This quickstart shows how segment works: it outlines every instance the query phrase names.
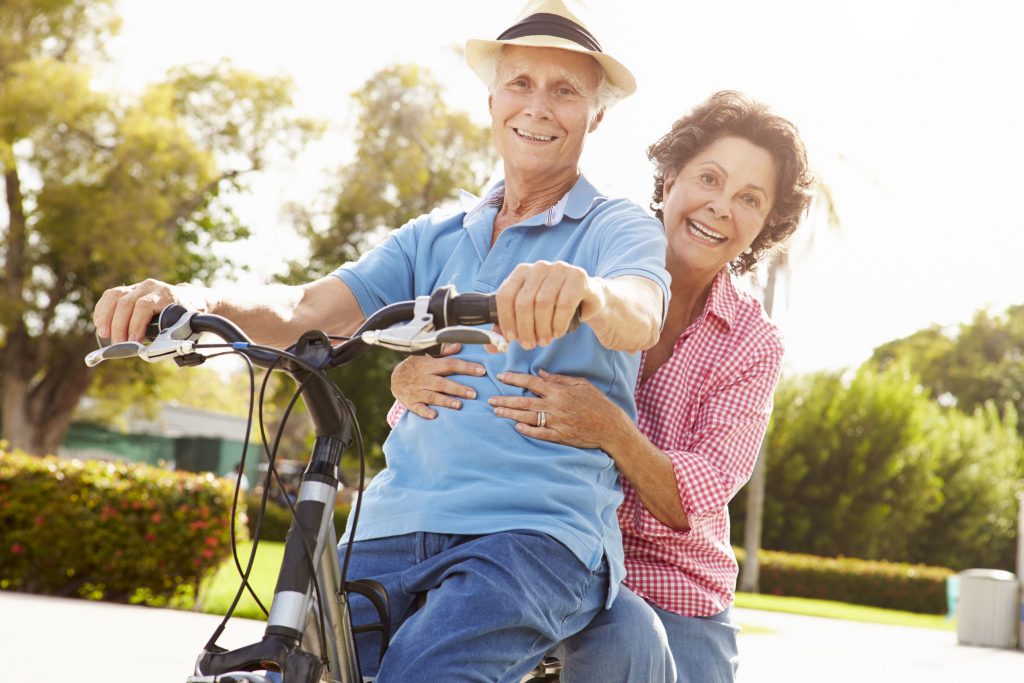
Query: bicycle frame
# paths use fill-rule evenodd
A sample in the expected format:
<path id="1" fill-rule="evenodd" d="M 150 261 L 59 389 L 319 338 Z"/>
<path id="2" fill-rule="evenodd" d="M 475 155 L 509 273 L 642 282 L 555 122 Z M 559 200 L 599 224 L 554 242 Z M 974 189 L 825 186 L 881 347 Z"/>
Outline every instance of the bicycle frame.
<path id="1" fill-rule="evenodd" d="M 334 395 L 335 389 L 318 376 L 295 363 L 286 361 L 282 367 L 299 385 L 315 429 L 316 436 L 309 464 L 304 474 L 296 505 L 296 513 L 287 537 L 284 555 L 263 639 L 259 642 L 233 651 L 206 651 L 197 662 L 196 673 L 205 676 L 268 668 L 280 670 L 286 682 L 328 680 L 332 683 L 362 683 L 349 614 L 347 591 L 341 590 L 341 573 L 333 515 L 339 481 L 338 468 L 343 453 L 353 440 L 352 409 L 344 410 Z M 329 341 L 320 333 L 306 333 L 293 350 L 294 355 L 317 367 L 322 367 L 329 356 Z M 319 581 L 320 601 L 316 595 L 314 581 Z M 324 678 L 322 659 L 326 660 L 328 677 Z M 327 643 L 326 652 L 321 652 L 321 643 Z M 312 618 L 318 609 L 322 618 Z M 326 632 L 320 633 L 321 620 Z M 313 550 L 311 559 L 307 549 Z"/>

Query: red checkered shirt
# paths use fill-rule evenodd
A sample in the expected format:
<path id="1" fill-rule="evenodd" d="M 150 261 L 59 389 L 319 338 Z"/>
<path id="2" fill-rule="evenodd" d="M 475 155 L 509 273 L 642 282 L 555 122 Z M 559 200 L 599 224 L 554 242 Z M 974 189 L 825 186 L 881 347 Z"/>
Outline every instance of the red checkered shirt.
<path id="1" fill-rule="evenodd" d="M 670 358 L 636 390 L 639 429 L 670 459 L 690 529 L 680 533 L 660 523 L 643 505 L 628 482 L 623 480 L 624 500 L 618 511 L 625 552 L 626 586 L 663 609 L 687 616 L 707 616 L 719 613 L 733 603 L 738 567 L 730 542 L 728 503 L 750 477 L 767 426 L 784 350 L 781 334 L 755 299 L 738 290 L 725 269 L 716 276 L 703 313 L 679 337 Z"/>
<path id="2" fill-rule="evenodd" d="M 625 552 L 626 584 L 634 592 L 666 610 L 689 616 L 709 616 L 723 611 L 733 603 L 738 567 L 730 542 L 728 503 L 750 477 L 768 423 L 784 350 L 781 334 L 755 299 L 738 290 L 725 269 L 716 276 L 703 313 L 678 338 L 672 356 L 641 386 L 639 382 L 636 391 L 639 429 L 672 461 L 681 500 L 691 529 L 680 533 L 662 524 L 645 508 L 628 482 L 623 478 L 624 500 L 618 511 Z M 396 401 L 386 418 L 393 427 L 406 408 Z"/>

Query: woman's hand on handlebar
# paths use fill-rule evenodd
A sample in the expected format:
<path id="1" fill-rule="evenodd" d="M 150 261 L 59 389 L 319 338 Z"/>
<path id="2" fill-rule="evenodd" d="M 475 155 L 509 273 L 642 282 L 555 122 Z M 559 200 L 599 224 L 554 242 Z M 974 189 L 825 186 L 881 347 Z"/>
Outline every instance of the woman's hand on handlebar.
<path id="1" fill-rule="evenodd" d="M 173 303 L 179 303 L 191 310 L 205 311 L 208 305 L 200 290 L 187 285 L 173 285 L 154 279 L 148 279 L 137 284 L 115 287 L 105 291 L 96 305 L 93 314 L 93 320 L 98 337 L 110 339 L 112 343 L 127 341 L 144 341 L 146 329 L 153 316 L 159 314 L 164 307 Z"/>
<path id="2" fill-rule="evenodd" d="M 434 358 L 427 356 L 410 356 L 397 365 L 391 375 L 391 389 L 394 397 L 416 415 L 426 419 L 435 419 L 438 413 L 430 405 L 458 409 L 462 408 L 460 398 L 473 399 L 477 396 L 471 388 L 447 378 L 453 374 L 481 376 L 486 372 L 483 366 L 454 357 L 461 349 L 460 343 L 443 347 L 443 358 Z"/>

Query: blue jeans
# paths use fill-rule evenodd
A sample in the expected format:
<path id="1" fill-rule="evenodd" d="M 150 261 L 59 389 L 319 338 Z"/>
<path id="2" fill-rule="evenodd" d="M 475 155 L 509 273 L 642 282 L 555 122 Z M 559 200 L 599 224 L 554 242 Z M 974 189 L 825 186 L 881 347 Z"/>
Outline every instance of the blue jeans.
<path id="1" fill-rule="evenodd" d="M 611 608 L 600 613 L 588 627 L 562 644 L 558 652 L 563 662 L 562 683 L 645 683 L 649 681 L 689 683 L 733 683 L 738 665 L 737 634 L 739 629 L 732 620 L 731 608 L 711 617 L 686 617 L 652 606 L 623 586 Z"/>
<path id="2" fill-rule="evenodd" d="M 740 629 L 732 617 L 732 609 L 728 608 L 719 614 L 706 617 L 687 617 L 655 607 L 653 608 L 664 624 L 677 669 L 679 683 L 733 683 L 739 664 L 737 637 Z"/>
<path id="3" fill-rule="evenodd" d="M 608 573 L 605 564 L 593 571 L 584 566 L 566 547 L 545 534 L 528 531 L 512 531 L 479 536 L 420 533 L 355 542 L 348 577 L 374 579 L 383 584 L 389 593 L 393 635 L 383 661 L 379 661 L 379 634 L 369 633 L 356 636 L 363 676 L 376 676 L 378 683 L 396 681 L 495 682 L 515 683 L 535 666 L 539 659 L 557 643 L 585 627 L 602 608 L 608 592 Z M 376 612 L 366 599 L 353 595 L 351 602 L 355 626 L 377 621 Z"/>

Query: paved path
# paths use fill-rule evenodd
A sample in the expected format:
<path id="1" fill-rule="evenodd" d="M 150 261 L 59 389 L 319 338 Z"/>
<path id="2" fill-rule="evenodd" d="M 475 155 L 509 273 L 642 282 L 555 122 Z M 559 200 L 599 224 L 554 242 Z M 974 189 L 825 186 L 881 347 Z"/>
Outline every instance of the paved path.
<path id="1" fill-rule="evenodd" d="M 743 683 L 1024 683 L 1024 651 L 958 646 L 955 632 L 861 623 L 760 611 L 736 609 L 737 621 L 751 629 L 740 637 L 741 666 L 739 680 Z M 754 631 L 767 628 L 771 633 Z"/>
<path id="2" fill-rule="evenodd" d="M 192 613 L 0 592 L 0 656 L 3 680 L 22 683 L 182 683 L 192 669 L 196 656 L 220 619 Z M 741 638 L 741 683 L 889 683 L 1024 683 L 1024 652 L 958 646 L 953 632 L 884 626 L 737 609 L 738 621 L 749 629 Z M 264 628 L 262 622 L 234 619 L 219 644 L 231 648 L 259 639 Z"/>

